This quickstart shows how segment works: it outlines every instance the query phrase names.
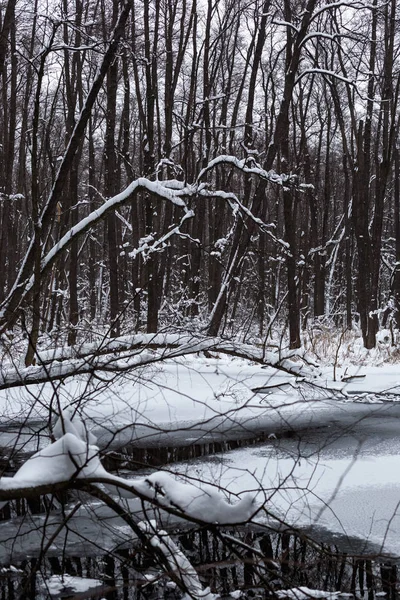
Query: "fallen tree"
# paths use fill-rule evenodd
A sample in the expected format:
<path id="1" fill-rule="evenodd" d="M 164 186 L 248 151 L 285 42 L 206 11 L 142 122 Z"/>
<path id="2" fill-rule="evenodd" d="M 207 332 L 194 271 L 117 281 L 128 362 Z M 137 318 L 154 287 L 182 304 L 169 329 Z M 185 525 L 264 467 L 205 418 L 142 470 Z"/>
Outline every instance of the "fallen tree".
<path id="1" fill-rule="evenodd" d="M 141 334 L 116 338 L 103 338 L 95 343 L 88 343 L 73 347 L 62 347 L 36 353 L 36 366 L 19 368 L 11 363 L 1 365 L 0 380 L 0 390 L 64 379 L 68 377 L 85 374 L 93 374 L 97 372 L 122 373 L 131 371 L 136 368 L 183 356 L 200 352 L 209 352 L 220 353 L 247 360 L 283 371 L 294 376 L 304 376 L 317 385 L 318 366 L 304 352 L 297 350 L 279 351 L 267 350 L 263 347 L 227 340 L 222 338 L 178 333 L 160 333 L 156 334 Z"/>

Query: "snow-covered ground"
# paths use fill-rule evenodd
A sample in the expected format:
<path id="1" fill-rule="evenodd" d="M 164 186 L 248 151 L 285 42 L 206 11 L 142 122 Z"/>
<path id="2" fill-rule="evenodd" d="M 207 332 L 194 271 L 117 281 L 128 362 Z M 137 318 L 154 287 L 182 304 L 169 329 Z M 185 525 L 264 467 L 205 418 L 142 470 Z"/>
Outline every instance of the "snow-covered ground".
<path id="1" fill-rule="evenodd" d="M 130 424 L 157 424 L 165 426 L 225 417 L 234 419 L 262 414 L 273 407 L 292 405 L 293 410 L 303 411 L 305 406 L 298 401 L 329 398 L 329 389 L 340 390 L 350 395 L 349 400 L 372 401 L 376 394 L 387 393 L 389 400 L 400 399 L 400 369 L 398 365 L 343 367 L 337 369 L 335 382 L 332 367 L 323 367 L 314 379 L 319 388 L 295 383 L 300 380 L 284 372 L 254 364 L 244 360 L 226 357 L 212 358 L 190 356 L 171 360 L 136 371 L 130 376 L 120 376 L 104 382 L 83 375 L 69 378 L 61 383 L 55 382 L 0 391 L 0 421 L 48 418 L 49 410 L 70 404 L 84 412 L 87 417 L 105 426 L 109 423 L 113 429 Z"/>
<path id="2" fill-rule="evenodd" d="M 341 403 L 357 400 L 368 403 L 386 400 L 394 401 L 400 398 L 400 371 L 397 365 L 357 367 L 336 369 L 336 381 L 333 381 L 333 368 L 325 367 L 313 376 L 318 388 L 284 372 L 254 364 L 244 360 L 225 357 L 207 359 L 203 356 L 195 355 L 164 362 L 138 370 L 129 376 L 119 376 L 107 382 L 108 374 L 103 382 L 83 374 L 60 383 L 56 382 L 0 391 L 0 425 L 3 429 L 10 423 L 15 431 L 17 422 L 27 424 L 37 421 L 47 421 L 50 413 L 53 420 L 60 407 L 70 405 L 81 412 L 89 427 L 93 427 L 101 445 L 105 445 L 112 438 L 116 445 L 143 438 L 149 443 L 160 441 L 160 435 L 173 431 L 181 434 L 172 439 L 172 443 L 179 443 L 179 437 L 194 441 L 201 434 L 223 431 L 250 432 L 256 429 L 271 432 L 284 428 L 301 428 L 329 419 L 333 406 L 340 412 Z M 346 393 L 334 399 L 328 388 Z"/>
<path id="3" fill-rule="evenodd" d="M 66 595 L 69 592 L 75 594 L 80 594 L 90 591 L 100 593 L 105 587 L 103 582 L 99 580 L 67 575 L 59 576 L 61 575 L 52 575 L 49 579 L 45 580 L 42 585 L 43 590 L 48 593 L 49 597 L 58 596 L 62 594 Z"/>

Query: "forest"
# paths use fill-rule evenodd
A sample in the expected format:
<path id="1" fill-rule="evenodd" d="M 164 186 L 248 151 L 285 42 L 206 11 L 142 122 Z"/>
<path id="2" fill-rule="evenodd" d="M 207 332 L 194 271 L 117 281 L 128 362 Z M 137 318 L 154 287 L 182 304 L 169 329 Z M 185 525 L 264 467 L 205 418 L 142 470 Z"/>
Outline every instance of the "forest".
<path id="1" fill-rule="evenodd" d="M 108 330 L 113 337 L 125 332 L 155 332 L 176 327 L 209 335 L 264 340 L 276 325 L 287 329 L 289 348 L 300 347 L 302 330 L 321 320 L 343 330 L 359 326 L 365 347 L 374 348 L 379 327 L 399 327 L 400 270 L 398 115 L 399 83 L 399 19 L 395 1 L 308 1 L 179 0 L 26 2 L 10 0 L 0 4 L 0 176 L 1 332 L 23 328 L 30 339 L 25 365 L 32 364 L 41 335 L 73 345 L 91 330 Z"/>
<path id="2" fill-rule="evenodd" d="M 395 0 L 0 0 L 0 566 L 0 592 L 4 598 L 55 598 L 74 575 L 112 586 L 89 597 L 136 598 L 156 581 L 148 597 L 216 598 L 219 593 L 261 588 L 279 598 L 336 597 L 337 590 L 395 593 L 397 568 L 386 556 L 399 555 L 397 518 L 399 482 L 390 466 L 397 447 L 399 380 L 393 364 L 398 358 L 400 315 L 400 13 Z M 373 482 L 376 504 L 370 522 L 351 513 L 366 496 L 365 480 Z M 342 536 L 336 545 L 308 537 L 319 525 Z M 232 455 L 226 468 L 224 452 L 244 447 L 243 454 Z M 219 563 L 215 580 L 200 571 Z M 367 445 L 366 459 L 356 444 L 358 434 Z M 357 541 L 351 560 L 347 558 L 349 539 Z M 328 508 L 337 521 L 319 521 Z M 160 571 L 146 571 L 149 555 Z M 388 445 L 374 446 L 380 431 Z M 351 498 L 340 505 L 337 490 Z M 324 596 L 310 586 L 332 590 Z M 314 434 L 317 451 L 307 445 Z M 350 425 L 357 433 L 348 441 Z"/>

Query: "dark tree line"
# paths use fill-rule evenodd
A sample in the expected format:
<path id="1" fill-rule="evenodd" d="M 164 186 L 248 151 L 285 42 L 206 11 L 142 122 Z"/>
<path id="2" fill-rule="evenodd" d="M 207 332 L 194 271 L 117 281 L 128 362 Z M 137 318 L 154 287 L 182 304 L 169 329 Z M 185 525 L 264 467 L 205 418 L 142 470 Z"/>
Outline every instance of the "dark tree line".
<path id="1" fill-rule="evenodd" d="M 116 335 L 131 330 L 153 332 L 172 326 L 199 328 L 213 336 L 236 333 L 265 336 L 275 322 L 288 323 L 290 347 L 300 346 L 301 328 L 323 316 L 344 329 L 360 324 L 366 348 L 374 347 L 379 326 L 399 327 L 400 275 L 399 43 L 399 16 L 396 1 L 328 3 L 317 0 L 252 0 L 145 0 L 49 1 L 1 0 L 0 5 L 0 258 L 1 332 L 23 325 L 29 331 L 30 345 L 25 364 L 32 364 L 39 335 L 64 331 L 71 346 L 90 328 Z M 137 179 L 141 184 L 114 210 L 109 210 L 93 224 L 81 222 Z M 44 257 L 78 223 L 81 229 L 50 262 Z"/>

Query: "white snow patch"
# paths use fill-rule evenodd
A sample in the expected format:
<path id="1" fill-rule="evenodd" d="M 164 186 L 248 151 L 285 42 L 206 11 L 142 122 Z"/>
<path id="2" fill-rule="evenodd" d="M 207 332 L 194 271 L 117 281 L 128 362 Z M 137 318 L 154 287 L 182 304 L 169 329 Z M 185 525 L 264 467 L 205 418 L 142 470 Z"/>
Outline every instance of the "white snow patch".
<path id="1" fill-rule="evenodd" d="M 309 598 L 319 599 L 324 598 L 332 599 L 337 598 L 340 594 L 340 592 L 330 592 L 318 590 L 311 589 L 305 586 L 300 586 L 289 589 L 276 591 L 275 594 L 278 598 L 289 598 L 289 600 L 306 600 Z"/>
<path id="2" fill-rule="evenodd" d="M 104 583 L 100 580 L 68 575 L 53 575 L 44 581 L 42 586 L 52 597 L 61 594 L 66 589 L 70 590 L 77 593 L 83 593 L 93 588 L 104 587 Z"/>

